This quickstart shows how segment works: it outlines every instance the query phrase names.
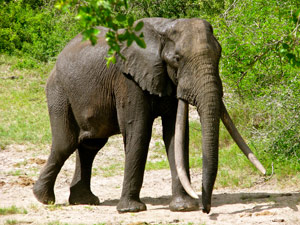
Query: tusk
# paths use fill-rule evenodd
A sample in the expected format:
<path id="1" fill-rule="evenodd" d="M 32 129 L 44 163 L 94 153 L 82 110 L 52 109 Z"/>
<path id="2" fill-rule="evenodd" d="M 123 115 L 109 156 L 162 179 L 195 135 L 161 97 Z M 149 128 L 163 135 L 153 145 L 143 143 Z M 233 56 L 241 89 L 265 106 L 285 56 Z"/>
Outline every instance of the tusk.
<path id="1" fill-rule="evenodd" d="M 188 105 L 189 104 L 184 101 L 179 99 L 178 104 L 176 119 L 175 132 L 175 141 L 174 139 L 175 145 L 174 149 L 175 159 L 175 163 L 179 179 L 183 187 L 188 194 L 192 197 L 198 200 L 198 196 L 195 192 L 192 187 L 184 166 L 184 158 L 183 154 L 184 148 L 184 141 L 186 124 L 188 111 Z"/>
<path id="2" fill-rule="evenodd" d="M 234 140 L 242 151 L 250 161 L 261 173 L 266 174 L 266 170 L 265 169 L 258 159 L 255 156 L 243 139 L 235 126 L 228 113 L 223 102 L 222 103 L 222 108 L 221 118 L 223 123 Z"/>

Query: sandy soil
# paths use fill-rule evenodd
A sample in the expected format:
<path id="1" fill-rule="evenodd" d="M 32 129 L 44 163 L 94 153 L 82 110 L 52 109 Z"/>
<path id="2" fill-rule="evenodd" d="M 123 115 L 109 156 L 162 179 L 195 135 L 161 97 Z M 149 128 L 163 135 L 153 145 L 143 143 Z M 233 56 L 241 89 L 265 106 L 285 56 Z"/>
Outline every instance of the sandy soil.
<path id="1" fill-rule="evenodd" d="M 32 194 L 32 186 L 45 162 L 49 152 L 49 146 L 44 146 L 44 149 L 36 150 L 37 146 L 25 145 L 12 145 L 0 150 L 0 208 L 15 206 L 26 209 L 27 214 L 0 215 L 0 225 L 15 222 L 19 224 L 98 224 L 102 223 L 109 224 L 223 224 L 300 224 L 300 191 L 295 187 L 287 187 L 279 190 L 276 185 L 261 183 L 249 189 L 222 189 L 214 190 L 212 209 L 210 214 L 205 214 L 201 211 L 187 212 L 171 212 L 168 207 L 171 195 L 171 179 L 169 170 L 146 171 L 143 187 L 141 193 L 142 200 L 146 203 L 148 211 L 137 213 L 117 214 L 116 208 L 121 192 L 123 171 L 116 172 L 113 176 L 109 176 L 100 170 L 95 170 L 92 180 L 92 190 L 100 198 L 101 206 L 89 206 L 85 205 L 77 206 L 68 205 L 69 186 L 74 169 L 74 155 L 67 161 L 59 175 L 56 183 L 55 190 L 57 200 L 56 205 L 46 206 L 38 202 Z M 98 154 L 94 164 L 95 168 L 112 165 L 118 162 L 123 165 L 124 160 L 121 137 L 117 136 L 110 140 L 108 144 Z M 191 170 L 193 185 L 201 197 L 201 171 Z M 157 160 L 156 153 L 150 150 L 149 160 Z M 156 143 L 152 142 L 152 146 Z"/>

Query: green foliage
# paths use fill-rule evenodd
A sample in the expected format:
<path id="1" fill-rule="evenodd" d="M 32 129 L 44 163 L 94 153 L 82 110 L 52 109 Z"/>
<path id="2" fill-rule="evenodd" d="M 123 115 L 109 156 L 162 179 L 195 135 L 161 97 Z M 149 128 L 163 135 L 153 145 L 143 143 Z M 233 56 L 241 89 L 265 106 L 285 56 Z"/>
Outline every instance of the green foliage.
<path id="1" fill-rule="evenodd" d="M 77 34 L 81 28 L 72 15 L 72 13 L 62 13 L 55 9 L 49 4 L 43 2 L 45 1 L 36 1 L 34 5 L 28 0 L 19 0 L 17 1 L 10 1 L 0 4 L 0 53 L 16 54 L 28 58 L 33 58 L 40 61 L 46 62 L 55 58 L 65 45 L 68 40 L 69 40 Z M 36 65 L 32 65 L 33 68 Z"/>
<path id="2" fill-rule="evenodd" d="M 79 19 L 85 30 L 82 32 L 84 40 L 90 40 L 94 46 L 97 42 L 97 35 L 99 34 L 99 30 L 95 27 L 101 25 L 106 27 L 110 29 L 106 34 L 106 40 L 109 46 L 107 61 L 107 65 L 116 61 L 115 55 L 118 54 L 121 58 L 126 59 L 121 53 L 121 43 L 126 41 L 128 47 L 134 42 L 142 48 L 146 48 L 146 45 L 143 39 L 143 34 L 141 33 L 137 35 L 136 32 L 140 31 L 143 26 L 143 22 L 140 22 L 134 25 L 134 20 L 133 16 L 127 15 L 124 10 L 128 9 L 128 5 L 126 0 L 90 0 L 83 3 L 79 2 L 76 0 L 62 0 L 57 2 L 56 7 L 65 11 L 66 11 L 73 6 L 79 5 L 78 8 L 78 12 L 76 18 Z M 124 28 L 123 32 L 118 32 L 119 28 Z"/>
<path id="3" fill-rule="evenodd" d="M 300 171 L 299 157 L 300 150 L 299 141 L 300 143 L 299 132 L 300 127 L 299 120 L 300 102 L 299 89 L 295 89 L 290 85 L 285 85 L 283 86 L 279 86 L 267 95 L 257 97 L 253 100 L 249 99 L 243 103 L 241 100 L 237 99 L 226 98 L 226 104 L 230 109 L 230 113 L 233 117 L 234 122 L 239 126 L 239 130 L 243 131 L 244 135 L 253 145 L 259 154 L 258 158 L 265 160 L 263 164 L 267 167 L 271 167 L 271 162 L 274 162 L 279 167 L 285 164 L 296 171 Z"/>
<path id="4" fill-rule="evenodd" d="M 300 75 L 299 71 L 300 53 L 300 30 L 299 21 L 300 5 L 299 1 L 278 1 L 274 0 L 268 1 L 257 0 L 253 1 L 236 1 L 222 12 L 218 17 L 211 18 L 215 33 L 222 46 L 222 58 L 220 64 L 221 74 L 225 88 L 225 93 L 230 93 L 229 97 L 225 97 L 229 103 L 231 109 L 238 119 L 237 124 L 242 124 L 244 132 L 253 140 L 261 151 L 270 155 L 273 162 L 289 161 L 293 168 L 299 171 L 300 167 L 298 166 L 300 149 L 299 142 L 299 135 L 300 125 L 299 121 L 300 103 Z M 229 99 L 237 95 L 238 99 Z"/>
<path id="5" fill-rule="evenodd" d="M 142 0 L 130 0 L 129 3 L 131 12 L 138 17 L 155 17 L 176 18 L 189 17 L 192 15 L 199 14 L 200 5 L 199 4 L 197 0 Z"/>
<path id="6" fill-rule="evenodd" d="M 296 12 L 297 5 L 291 1 L 283 2 L 279 2 L 275 0 L 269 1 L 257 0 L 255 1 L 239 1 L 228 10 L 225 11 L 220 17 L 213 19 L 214 26 L 217 36 L 223 47 L 223 57 L 221 63 L 221 69 L 223 77 L 226 83 L 243 98 L 254 98 L 259 95 L 263 95 L 270 90 L 270 87 L 286 81 L 297 76 L 297 70 L 300 51 L 299 42 L 300 37 L 299 32 L 299 24 L 295 20 L 295 16 L 291 16 L 291 11 Z"/>
<path id="7" fill-rule="evenodd" d="M 297 124 L 296 128 L 285 129 L 280 132 L 277 138 L 277 139 L 272 145 L 270 149 L 274 156 L 274 158 L 278 159 L 283 158 L 283 159 L 290 158 L 295 158 L 298 162 L 300 159 L 300 153 L 299 149 L 300 141 L 299 131 L 297 128 L 300 126 Z"/>

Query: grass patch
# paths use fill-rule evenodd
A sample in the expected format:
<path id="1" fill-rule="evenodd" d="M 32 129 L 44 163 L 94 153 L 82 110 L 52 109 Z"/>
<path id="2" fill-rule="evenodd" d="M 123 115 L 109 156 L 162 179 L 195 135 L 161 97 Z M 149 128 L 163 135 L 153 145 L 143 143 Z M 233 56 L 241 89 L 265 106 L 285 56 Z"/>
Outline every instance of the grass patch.
<path id="1" fill-rule="evenodd" d="M 49 121 L 46 103 L 45 91 L 44 90 L 47 77 L 51 69 L 51 64 L 40 64 L 39 68 L 18 70 L 11 68 L 18 63 L 19 58 L 4 55 L 0 55 L 0 126 L 0 138 L 1 148 L 13 143 L 17 143 L 21 144 L 26 143 L 41 144 L 49 143 L 51 139 Z"/>
<path id="2" fill-rule="evenodd" d="M 236 187 L 245 188 L 253 186 L 254 182 L 260 177 L 260 173 L 252 165 L 246 157 L 237 146 L 238 145 L 233 144 L 229 148 L 221 149 L 219 152 L 219 169 L 217 178 L 216 183 L 216 188 L 225 187 Z"/>
<path id="3" fill-rule="evenodd" d="M 62 209 L 62 205 L 60 204 L 52 204 L 45 206 L 47 209 L 51 211 L 60 210 Z"/>
<path id="4" fill-rule="evenodd" d="M 223 124 L 221 122 L 220 131 L 219 164 L 219 168 L 215 186 L 215 188 L 234 187 L 245 188 L 250 187 L 255 185 L 257 181 L 262 179 L 263 175 L 253 166 L 234 142 Z M 285 184 L 281 186 L 292 185 L 299 185 L 300 172 L 297 172 L 297 164 L 286 160 L 283 160 L 279 162 L 274 160 L 271 154 L 265 151 L 265 145 L 250 141 L 248 144 L 251 149 L 267 170 L 266 178 L 271 175 L 273 169 L 272 182 L 276 183 L 280 188 L 280 184 Z M 202 146 L 201 124 L 198 122 L 190 122 L 190 168 L 202 168 Z M 235 113 L 233 117 L 239 117 Z"/>
<path id="5" fill-rule="evenodd" d="M 20 214 L 26 214 L 28 213 L 26 209 L 24 208 L 16 207 L 15 205 L 11 205 L 13 206 L 5 208 L 0 208 L 0 215 L 5 215 Z"/>
<path id="6" fill-rule="evenodd" d="M 216 188 L 227 187 L 247 187 L 251 185 L 253 181 L 259 176 L 257 175 L 253 176 L 256 172 L 255 170 L 241 151 L 233 142 L 228 132 L 221 122 L 220 128 L 219 159 L 219 167 L 218 174 L 215 186 Z M 190 168 L 202 168 L 202 143 L 201 126 L 200 122 L 190 122 Z"/>
<path id="7" fill-rule="evenodd" d="M 62 223 L 59 221 L 52 221 L 47 224 L 49 225 L 68 225 L 68 223 Z"/>
<path id="8" fill-rule="evenodd" d="M 5 224 L 8 225 L 12 225 L 20 223 L 16 220 L 13 220 L 9 219 L 5 221 Z"/>
<path id="9" fill-rule="evenodd" d="M 156 162 L 151 161 L 147 161 L 146 165 L 146 169 L 147 171 L 152 170 L 158 170 L 165 169 L 169 169 L 169 163 L 167 159 L 167 156 L 165 156 L 166 158 L 165 160 L 155 161 Z"/>
<path id="10" fill-rule="evenodd" d="M 6 174 L 12 176 L 18 176 L 23 175 L 26 173 L 24 171 L 17 169 L 15 170 L 10 171 Z"/>
<path id="11" fill-rule="evenodd" d="M 102 176 L 106 177 L 110 177 L 112 176 L 119 175 L 123 170 L 124 172 L 124 167 L 123 162 L 116 162 L 118 163 L 114 163 L 107 166 L 101 167 L 99 167 L 99 169 L 101 172 Z M 97 171 L 98 173 L 98 170 Z"/>

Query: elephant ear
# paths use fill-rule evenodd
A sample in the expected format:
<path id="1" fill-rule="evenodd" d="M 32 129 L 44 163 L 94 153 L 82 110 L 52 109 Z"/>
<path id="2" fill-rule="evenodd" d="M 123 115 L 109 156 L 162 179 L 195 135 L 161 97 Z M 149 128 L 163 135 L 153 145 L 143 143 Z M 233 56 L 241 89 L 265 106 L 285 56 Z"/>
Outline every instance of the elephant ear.
<path id="1" fill-rule="evenodd" d="M 163 45 L 162 37 L 159 32 L 155 29 L 154 25 L 156 25 L 161 21 L 157 18 L 155 19 L 147 19 L 141 20 L 145 23 L 142 30 L 144 36 L 144 40 L 146 44 L 146 48 L 142 48 L 138 46 L 135 42 L 129 47 L 125 46 L 121 49 L 121 53 L 125 56 L 126 60 L 118 59 L 117 63 L 122 72 L 133 79 L 142 89 L 151 92 L 149 93 L 161 96 L 168 96 L 172 94 L 174 88 L 172 82 L 168 76 L 165 64 L 161 57 L 161 53 Z"/>

